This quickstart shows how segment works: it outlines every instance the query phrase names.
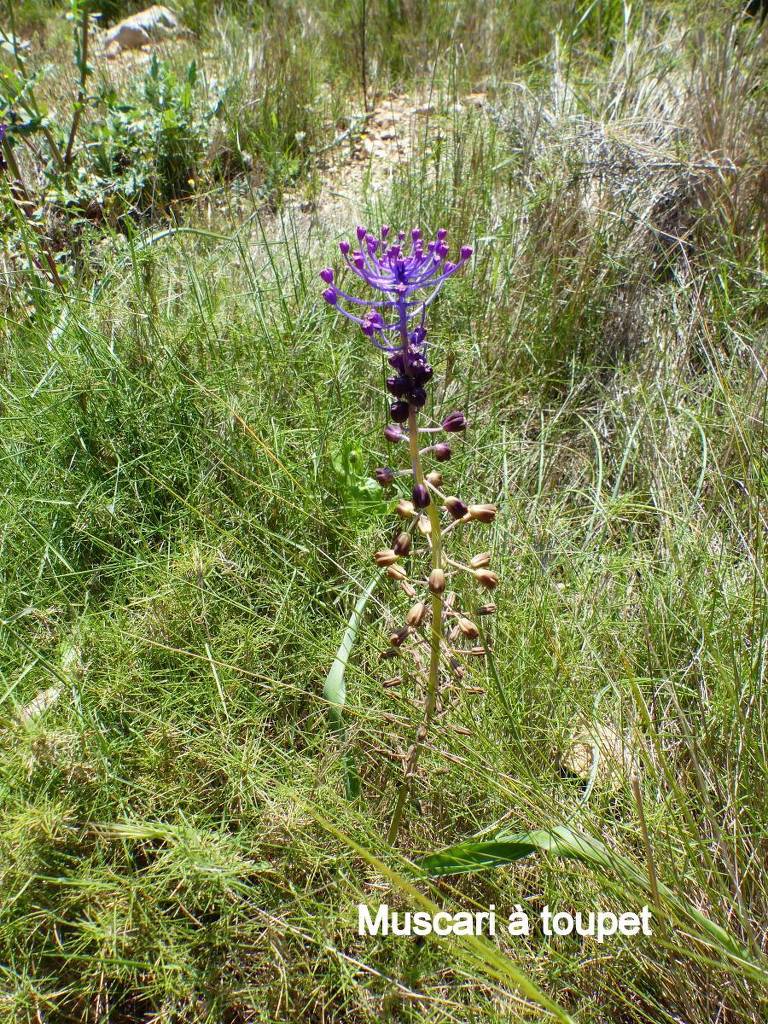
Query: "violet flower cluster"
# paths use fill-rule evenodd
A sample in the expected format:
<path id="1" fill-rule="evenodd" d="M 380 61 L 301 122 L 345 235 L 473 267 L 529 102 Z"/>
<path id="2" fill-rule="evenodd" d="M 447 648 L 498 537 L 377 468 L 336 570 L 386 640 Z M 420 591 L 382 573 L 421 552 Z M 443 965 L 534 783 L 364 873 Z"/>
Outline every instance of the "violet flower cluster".
<path id="1" fill-rule="evenodd" d="M 398 657 L 406 641 L 413 638 L 413 656 L 420 667 L 420 646 L 429 647 L 429 665 L 422 720 L 414 741 L 404 759 L 404 775 L 389 835 L 394 840 L 415 773 L 419 754 L 438 706 L 444 668 L 460 679 L 464 674 L 461 656 L 486 654 L 477 624 L 458 607 L 457 593 L 445 589 L 456 575 L 467 574 L 482 591 L 494 590 L 499 578 L 488 568 L 491 558 L 489 551 L 473 555 L 466 564 L 448 556 L 445 541 L 453 529 L 469 522 L 492 523 L 497 512 L 493 504 L 466 504 L 459 497 L 443 493 L 443 474 L 437 468 L 425 473 L 421 461 L 429 457 L 442 464 L 450 459 L 453 451 L 445 437 L 433 441 L 433 434 L 453 435 L 464 431 L 468 423 L 462 411 L 452 411 L 438 424 L 420 424 L 434 370 L 428 359 L 426 313 L 448 279 L 465 265 L 473 253 L 469 246 L 461 247 L 455 259 L 451 259 L 446 230 L 442 228 L 427 242 L 418 228 L 411 230 L 409 245 L 403 232 L 391 237 L 390 228 L 383 226 L 378 237 L 363 227 L 357 227 L 357 249 L 345 240 L 339 246 L 348 277 L 356 278 L 374 293 L 374 297 L 359 297 L 339 282 L 333 268 L 324 268 L 319 275 L 327 287 L 322 295 L 331 306 L 358 326 L 377 348 L 386 353 L 393 373 L 386 380 L 391 421 L 384 430 L 386 441 L 408 450 L 408 468 L 379 467 L 374 474 L 383 487 L 395 486 L 401 477 L 410 477 L 410 499 L 402 497 L 396 511 L 407 524 L 397 531 L 391 546 L 375 552 L 374 559 L 401 588 L 412 603 L 402 624 L 394 627 L 385 657 Z M 420 570 L 414 537 L 424 536 L 429 554 L 429 565 Z M 477 603 L 474 614 L 492 614 L 496 605 Z M 399 685 L 403 679 L 395 678 L 385 685 Z M 471 647 L 459 646 L 460 640 L 468 641 Z M 423 434 L 430 443 L 423 445 Z"/>
<path id="2" fill-rule="evenodd" d="M 426 387 L 433 377 L 433 369 L 427 359 L 426 344 L 426 312 L 447 280 L 469 260 L 473 249 L 463 245 L 456 261 L 450 260 L 446 229 L 440 229 L 433 240 L 425 243 L 418 228 L 412 229 L 410 250 L 406 252 L 405 235 L 402 231 L 390 242 L 390 229 L 384 225 L 378 238 L 363 227 L 357 227 L 358 249 L 352 250 L 349 241 L 340 242 L 341 254 L 349 271 L 382 297 L 374 300 L 357 297 L 338 287 L 332 267 L 324 269 L 319 276 L 329 287 L 322 293 L 326 301 L 346 317 L 356 323 L 375 346 L 389 354 L 389 363 L 395 373 L 387 379 L 387 388 L 391 396 L 390 416 L 394 424 L 404 425 L 411 415 L 423 407 L 427 399 Z M 447 433 L 464 430 L 467 421 L 461 412 L 453 412 L 444 419 L 442 426 Z M 429 491 L 414 478 L 413 499 L 417 507 L 424 508 L 429 502 Z M 406 440 L 407 436 L 399 426 L 389 426 L 384 436 L 391 442 Z M 376 478 L 385 486 L 393 481 L 395 472 L 386 466 L 376 471 Z M 443 443 L 434 446 L 435 457 L 441 462 L 450 458 L 450 447 Z M 358 314 L 347 307 L 367 307 Z"/>

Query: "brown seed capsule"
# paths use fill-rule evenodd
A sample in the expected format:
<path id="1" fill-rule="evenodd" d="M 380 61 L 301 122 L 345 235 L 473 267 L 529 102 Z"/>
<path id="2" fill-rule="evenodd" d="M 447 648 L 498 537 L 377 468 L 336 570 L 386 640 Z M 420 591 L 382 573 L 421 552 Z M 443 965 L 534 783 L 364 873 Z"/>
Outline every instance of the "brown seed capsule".
<path id="1" fill-rule="evenodd" d="M 458 622 L 459 628 L 464 635 L 473 639 L 479 637 L 479 630 L 476 624 L 469 619 L 468 618 L 460 617 Z"/>
<path id="2" fill-rule="evenodd" d="M 415 505 L 410 501 L 405 499 L 401 499 L 396 506 L 396 511 L 399 516 L 405 519 L 409 519 L 415 514 Z"/>
<path id="3" fill-rule="evenodd" d="M 387 689 L 397 687 L 403 684 L 403 678 L 399 676 L 395 676 L 383 681 L 382 686 Z"/>
<path id="4" fill-rule="evenodd" d="M 481 552 L 471 557 L 469 564 L 473 569 L 484 568 L 490 564 L 491 558 L 491 552 Z"/>
<path id="5" fill-rule="evenodd" d="M 398 558 L 398 554 L 392 549 L 383 549 L 376 552 L 373 557 L 377 565 L 382 566 L 389 566 L 396 562 Z"/>
<path id="6" fill-rule="evenodd" d="M 430 574 L 428 584 L 430 591 L 434 594 L 441 594 L 445 590 L 446 582 L 445 574 L 441 568 L 434 568 Z"/>
<path id="7" fill-rule="evenodd" d="M 478 657 L 482 657 L 486 655 L 487 651 L 485 647 L 479 646 L 475 646 L 470 649 L 468 653 L 474 656 Z"/>
<path id="8" fill-rule="evenodd" d="M 400 629 L 392 633 L 389 638 L 391 646 L 396 647 L 400 647 L 407 638 L 410 632 L 410 627 L 406 625 Z"/>
<path id="9" fill-rule="evenodd" d="M 437 470 L 433 470 L 426 474 L 426 481 L 435 487 L 440 487 L 443 482 L 443 474 Z"/>
<path id="10" fill-rule="evenodd" d="M 484 587 L 488 589 L 493 589 L 498 585 L 499 579 L 496 573 L 486 569 L 481 568 L 474 571 L 473 575 L 478 582 Z"/>
<path id="11" fill-rule="evenodd" d="M 398 556 L 406 556 L 409 554 L 411 547 L 412 539 L 410 534 L 406 532 L 400 532 L 393 544 L 393 551 Z"/>
<path id="12" fill-rule="evenodd" d="M 454 643 L 458 639 L 461 634 L 461 631 L 458 625 L 456 625 L 449 631 L 448 638 L 449 642 Z"/>
<path id="13" fill-rule="evenodd" d="M 417 597 L 417 592 L 414 586 L 406 581 L 401 581 L 401 588 L 402 590 L 408 598 L 413 599 Z"/>
<path id="14" fill-rule="evenodd" d="M 496 611 L 496 603 L 489 603 L 484 605 L 483 605 L 476 610 L 476 614 L 479 615 L 485 616 L 494 614 Z"/>
<path id="15" fill-rule="evenodd" d="M 467 736 L 472 736 L 473 734 L 470 729 L 452 724 L 451 728 L 454 732 L 460 735 Z"/>
<path id="16" fill-rule="evenodd" d="M 464 502 L 456 496 L 448 496 L 444 502 L 444 506 L 454 519 L 461 519 L 468 514 L 468 509 Z"/>
<path id="17" fill-rule="evenodd" d="M 416 627 L 420 625 L 426 615 L 427 607 L 424 602 L 416 602 L 409 610 L 406 616 L 406 623 L 410 626 Z"/>
<path id="18" fill-rule="evenodd" d="M 492 504 L 477 504 L 469 506 L 468 511 L 471 520 L 476 520 L 485 523 L 489 523 L 493 522 L 496 516 L 497 510 L 496 506 Z"/>
<path id="19" fill-rule="evenodd" d="M 425 515 L 420 515 L 417 525 L 418 529 L 423 535 L 427 535 L 431 534 L 432 526 L 429 517 Z"/>
<path id="20" fill-rule="evenodd" d="M 394 564 L 388 566 L 386 570 L 387 575 L 392 579 L 399 581 L 405 580 L 407 577 L 406 571 L 399 565 Z"/>

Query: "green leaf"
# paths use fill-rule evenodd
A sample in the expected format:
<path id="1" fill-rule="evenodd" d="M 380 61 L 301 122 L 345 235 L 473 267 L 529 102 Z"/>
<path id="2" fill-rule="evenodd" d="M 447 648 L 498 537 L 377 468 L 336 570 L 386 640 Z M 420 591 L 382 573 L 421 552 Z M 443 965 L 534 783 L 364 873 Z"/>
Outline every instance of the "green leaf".
<path id="1" fill-rule="evenodd" d="M 348 662 L 366 606 L 381 576 L 374 577 L 359 597 L 352 612 L 332 665 L 327 675 L 323 690 L 324 696 L 329 703 L 329 715 L 333 729 L 342 744 L 346 736 L 343 714 L 343 709 L 346 703 L 346 686 L 345 675 Z M 360 793 L 360 780 L 351 752 L 346 751 L 344 757 L 346 771 L 345 786 L 347 799 L 355 799 Z"/>
<path id="2" fill-rule="evenodd" d="M 579 861 L 617 875 L 630 884 L 646 891 L 650 889 L 648 877 L 627 858 L 611 850 L 594 838 L 578 834 L 564 826 L 557 826 L 549 830 L 539 830 L 508 836 L 502 835 L 493 840 L 465 842 L 428 855 L 422 859 L 421 866 L 429 877 L 440 877 L 451 874 L 467 873 L 501 867 L 537 853 L 549 853 L 555 856 Z M 692 923 L 698 931 L 697 939 L 736 962 L 754 978 L 768 983 L 768 971 L 764 965 L 756 963 L 733 935 L 712 921 L 686 900 L 679 897 L 661 882 L 657 887 L 660 902 L 669 913 L 670 918 L 685 922 L 688 928 Z"/>
<path id="3" fill-rule="evenodd" d="M 432 878 L 457 873 L 465 873 L 508 865 L 515 861 L 539 852 L 548 852 L 561 857 L 577 859 L 610 868 L 614 856 L 604 845 L 595 840 L 579 836 L 566 827 L 558 826 L 550 830 L 541 830 L 509 836 L 501 836 L 493 840 L 461 843 L 425 857 L 420 864 Z"/>

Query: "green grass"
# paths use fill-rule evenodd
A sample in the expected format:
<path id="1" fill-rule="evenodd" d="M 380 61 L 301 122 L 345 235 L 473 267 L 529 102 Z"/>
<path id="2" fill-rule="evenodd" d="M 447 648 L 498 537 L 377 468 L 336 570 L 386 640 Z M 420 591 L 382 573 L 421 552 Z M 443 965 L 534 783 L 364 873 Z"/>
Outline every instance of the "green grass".
<path id="1" fill-rule="evenodd" d="M 759 26 L 719 11 L 661 4 L 629 15 L 616 3 L 585 6 L 578 28 L 542 4 L 524 34 L 492 4 L 484 20 L 458 2 L 408 35 L 395 30 L 371 43 L 373 87 L 435 79 L 439 112 L 422 130 L 440 159 L 415 161 L 365 202 L 369 222 L 448 229 L 476 246 L 472 266 L 448 287 L 431 314 L 436 412 L 466 408 L 471 427 L 445 471 L 454 494 L 499 502 L 498 521 L 454 550 L 491 549 L 499 576 L 490 661 L 475 661 L 429 739 L 396 850 L 384 841 L 401 773 L 397 757 L 413 741 L 424 683 L 406 668 L 402 688 L 382 688 L 393 667 L 378 657 L 407 606 L 384 582 L 373 592 L 346 669 L 345 740 L 332 728 L 322 686 L 355 603 L 376 572 L 370 554 L 389 540 L 397 519 L 365 480 L 386 459 L 382 359 L 319 300 L 318 269 L 334 259 L 337 237 L 321 216 L 310 232 L 298 211 L 274 212 L 247 186 L 240 206 L 209 182 L 218 212 L 211 222 L 203 195 L 183 209 L 182 230 L 103 232 L 57 293 L 24 259 L 4 263 L 7 304 L 0 335 L 0 978 L 0 1019 L 10 1021 L 226 1024 L 253 1022 L 518 1022 L 552 1018 L 520 994 L 518 971 L 580 1022 L 762 1022 L 766 1009 L 766 625 L 766 248 L 762 183 L 768 107 Z M 632 910 L 654 901 L 650 876 L 672 892 L 651 939 L 499 938 L 493 945 L 357 937 L 357 902 L 416 909 L 417 895 L 450 908 Z M 413 867 L 422 855 L 467 839 L 568 825 L 629 861 L 632 872 L 543 855 L 495 870 L 428 882 Z M 316 87 L 337 68 L 348 110 L 359 108 L 359 85 L 335 48 L 353 6 L 333 21 L 321 4 L 323 53 L 311 58 L 299 29 L 316 23 L 294 4 L 285 40 L 263 59 L 282 68 L 274 154 L 302 124 Z M 597 720 L 623 735 L 628 757 L 591 788 L 560 764 L 581 721 Z M 489 85 L 489 107 L 454 111 L 452 90 Z M 267 146 L 273 117 L 256 102 L 241 107 Z M 235 67 L 231 23 L 205 23 Z M 345 752 L 362 781 L 359 801 L 345 799 Z M 301 82 L 284 52 L 318 60 Z M 728 932 L 728 942 L 706 938 L 695 911 Z M 51 687 L 59 691 L 46 710 L 24 711 Z M 296 180 L 314 196 L 311 160 Z M 371 5 L 374 26 L 398 5 Z"/>

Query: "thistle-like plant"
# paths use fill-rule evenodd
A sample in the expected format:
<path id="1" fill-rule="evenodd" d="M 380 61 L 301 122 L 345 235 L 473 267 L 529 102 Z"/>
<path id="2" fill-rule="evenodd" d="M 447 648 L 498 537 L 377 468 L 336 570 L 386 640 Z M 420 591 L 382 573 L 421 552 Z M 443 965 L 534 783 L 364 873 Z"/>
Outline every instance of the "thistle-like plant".
<path id="1" fill-rule="evenodd" d="M 490 553 L 477 553 L 465 564 L 450 557 L 446 545 L 453 531 L 464 524 L 493 522 L 497 509 L 491 504 L 465 504 L 459 496 L 445 494 L 441 470 L 423 471 L 424 460 L 446 463 L 453 453 L 445 436 L 464 432 L 467 422 L 463 412 L 451 411 L 438 424 L 421 422 L 434 371 L 428 360 L 426 318 L 428 309 L 445 283 L 467 263 L 473 252 L 469 246 L 462 247 L 455 261 L 450 260 L 446 229 L 440 229 L 433 240 L 425 242 L 419 229 L 413 228 L 409 247 L 402 232 L 392 239 L 389 227 L 383 226 L 378 237 L 358 226 L 356 250 L 345 240 L 339 245 L 347 271 L 375 293 L 376 297 L 359 297 L 342 288 L 332 267 L 319 273 L 326 286 L 323 299 L 357 325 L 376 347 L 386 353 L 394 374 L 385 381 L 391 398 L 389 423 L 383 431 L 387 441 L 407 454 L 408 468 L 379 467 L 374 474 L 381 487 L 392 488 L 402 479 L 409 479 L 410 495 L 399 500 L 396 513 L 405 521 L 390 547 L 375 552 L 374 559 L 412 602 L 403 622 L 390 634 L 390 647 L 383 657 L 398 657 L 410 651 L 421 666 L 420 647 L 427 645 L 429 654 L 422 719 L 405 758 L 404 771 L 389 832 L 390 842 L 396 838 L 422 749 L 437 710 L 441 688 L 446 676 L 463 677 L 462 656 L 485 655 L 478 627 L 470 614 L 460 608 L 451 587 L 452 576 L 467 573 L 482 594 L 495 588 L 499 578 L 489 569 Z M 491 614 L 496 606 L 478 601 L 473 614 Z"/>

